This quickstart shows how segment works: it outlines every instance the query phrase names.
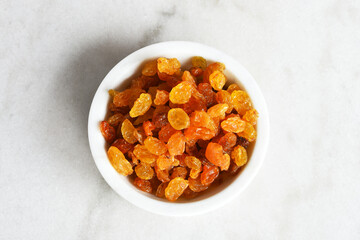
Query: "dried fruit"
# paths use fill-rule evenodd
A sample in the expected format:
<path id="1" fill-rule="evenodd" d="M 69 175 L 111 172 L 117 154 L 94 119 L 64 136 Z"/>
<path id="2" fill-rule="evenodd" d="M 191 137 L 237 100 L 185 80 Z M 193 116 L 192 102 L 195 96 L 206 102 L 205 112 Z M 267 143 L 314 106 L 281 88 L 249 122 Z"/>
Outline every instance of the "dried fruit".
<path id="1" fill-rule="evenodd" d="M 166 103 L 169 99 L 169 93 L 167 91 L 163 90 L 157 90 L 156 93 L 155 100 L 154 98 L 154 103 L 157 105 L 162 105 L 166 104 Z"/>
<path id="2" fill-rule="evenodd" d="M 176 73 L 180 70 L 181 65 L 179 61 L 175 58 L 169 59 L 161 57 L 157 59 L 157 67 L 159 72 L 161 73 L 165 73 L 169 75 L 172 75 Z"/>
<path id="3" fill-rule="evenodd" d="M 152 102 L 152 100 L 150 94 L 146 93 L 142 93 L 139 97 L 135 102 L 133 106 L 130 111 L 130 116 L 133 118 L 143 115 L 150 109 Z"/>
<path id="4" fill-rule="evenodd" d="M 245 91 L 239 90 L 235 90 L 231 93 L 232 103 L 235 109 L 240 115 L 244 115 L 248 110 L 252 109 L 252 106 L 251 101 L 248 95 Z"/>
<path id="5" fill-rule="evenodd" d="M 175 133 L 169 138 L 167 145 L 166 145 L 170 155 L 174 156 L 183 154 L 185 150 L 185 144 L 186 140 L 184 135 L 180 131 Z"/>
<path id="6" fill-rule="evenodd" d="M 241 167 L 247 163 L 247 153 L 245 148 L 241 146 L 236 146 L 232 152 L 231 153 L 231 157 L 237 166 Z"/>
<path id="7" fill-rule="evenodd" d="M 219 171 L 218 167 L 211 165 L 207 165 L 206 163 L 203 167 L 203 171 L 201 174 L 200 181 L 201 179 L 201 184 L 205 186 L 209 186 L 219 175 Z"/>
<path id="8" fill-rule="evenodd" d="M 106 141 L 106 142 L 111 143 L 115 140 L 116 136 L 116 132 L 114 128 L 106 121 L 102 121 L 100 124 L 100 130 L 102 134 Z"/>
<path id="9" fill-rule="evenodd" d="M 228 134 L 227 132 L 224 136 L 220 137 L 217 143 L 221 145 L 222 145 L 224 151 L 227 152 L 228 152 L 236 145 L 237 141 L 237 137 L 234 133 L 230 132 Z"/>
<path id="10" fill-rule="evenodd" d="M 165 125 L 166 126 L 161 127 L 161 129 L 158 134 L 159 139 L 164 142 L 168 142 L 171 136 L 176 133 L 180 131 L 175 129 L 169 124 L 169 123 Z"/>
<path id="11" fill-rule="evenodd" d="M 164 170 L 172 168 L 171 167 L 179 164 L 179 161 L 177 160 L 172 156 L 171 157 L 169 156 L 162 155 L 158 157 L 156 164 L 160 170 Z"/>
<path id="12" fill-rule="evenodd" d="M 169 94 L 169 98 L 172 103 L 180 104 L 184 104 L 188 102 L 191 96 L 192 90 L 192 86 L 190 83 L 186 82 L 181 82 L 173 88 L 172 89 Z"/>
<path id="13" fill-rule="evenodd" d="M 132 151 L 134 147 L 134 145 L 129 143 L 125 140 L 121 138 L 120 138 L 116 140 L 112 143 L 112 147 L 113 146 L 117 148 L 124 154 L 128 152 L 128 151 Z"/>
<path id="14" fill-rule="evenodd" d="M 115 114 L 109 117 L 108 119 L 108 123 L 114 127 L 117 127 L 124 119 L 124 115 L 120 113 L 115 113 Z"/>
<path id="15" fill-rule="evenodd" d="M 134 185 L 140 189 L 141 190 L 145 192 L 150 193 L 152 192 L 152 187 L 150 181 L 142 179 L 138 177 L 134 179 Z"/>
<path id="16" fill-rule="evenodd" d="M 154 163 L 157 159 L 158 156 L 149 152 L 147 148 L 143 145 L 137 144 L 139 145 L 136 145 L 133 151 L 133 152 L 138 159 L 142 162 L 149 164 L 150 164 Z"/>
<path id="17" fill-rule="evenodd" d="M 221 120 L 225 118 L 225 114 L 229 107 L 227 104 L 217 104 L 209 109 L 208 109 L 207 113 L 213 118 L 217 118 Z"/>
<path id="18" fill-rule="evenodd" d="M 195 127 L 203 127 L 207 128 L 215 133 L 217 127 L 214 121 L 210 116 L 209 114 L 203 111 L 195 111 L 191 114 L 190 119 L 190 126 Z"/>
<path id="19" fill-rule="evenodd" d="M 153 135 L 152 131 L 156 128 L 154 124 L 153 123 L 149 121 L 145 121 L 143 124 L 143 128 L 146 136 L 151 136 Z"/>
<path id="20" fill-rule="evenodd" d="M 197 178 L 200 174 L 201 170 L 201 168 L 199 169 L 192 169 L 190 170 L 189 179 L 192 178 L 193 179 Z"/>
<path id="21" fill-rule="evenodd" d="M 196 192 L 200 192 L 205 191 L 208 187 L 209 184 L 205 185 L 203 185 L 201 181 L 201 177 L 199 175 L 197 178 L 193 179 L 194 178 L 189 178 L 188 181 L 189 187 L 192 191 Z M 204 176 L 204 182 L 209 182 L 206 180 L 210 180 L 211 179 L 207 178 L 209 176 Z M 216 178 L 215 176 L 214 180 Z"/>
<path id="22" fill-rule="evenodd" d="M 224 170 L 227 169 L 230 163 L 230 159 L 227 159 L 224 155 L 222 146 L 219 144 L 210 142 L 207 146 L 205 154 L 206 158 L 213 164 L 220 167 L 222 169 L 220 170 Z"/>
<path id="23" fill-rule="evenodd" d="M 170 109 L 168 113 L 168 120 L 172 127 L 177 130 L 181 130 L 186 128 L 189 127 L 190 123 L 190 119 L 186 112 L 183 109 L 179 108 L 172 108 L 174 109 Z"/>
<path id="24" fill-rule="evenodd" d="M 194 140 L 199 139 L 205 140 L 209 140 L 215 136 L 215 135 L 214 131 L 204 127 L 190 127 L 186 129 L 185 128 L 184 134 L 186 138 L 190 140 L 190 139 Z"/>
<path id="25" fill-rule="evenodd" d="M 236 116 L 238 117 L 232 117 L 228 118 L 225 120 L 221 122 L 221 127 L 224 131 L 229 132 L 237 133 L 242 132 L 245 128 L 246 122 L 240 119 L 240 117 Z"/>
<path id="26" fill-rule="evenodd" d="M 132 106 L 135 101 L 140 95 L 140 94 L 145 92 L 143 89 L 139 88 L 133 88 L 129 89 L 126 89 L 126 90 L 116 94 L 113 99 L 113 102 L 116 107 Z"/>
<path id="27" fill-rule="evenodd" d="M 132 89 L 137 88 L 146 90 L 150 88 L 152 86 L 154 86 L 158 84 L 159 80 L 156 76 L 152 77 L 141 75 L 143 76 L 141 76 L 137 78 L 132 80 L 131 86 L 130 89 Z"/>
<path id="28" fill-rule="evenodd" d="M 160 170 L 158 166 L 156 165 L 154 168 L 158 179 L 162 182 L 166 182 L 170 181 L 169 171 L 168 169 Z"/>
<path id="29" fill-rule="evenodd" d="M 142 70 L 142 74 L 146 76 L 154 76 L 157 72 L 157 60 L 154 60 L 150 61 L 146 63 L 145 64 Z"/>
<path id="30" fill-rule="evenodd" d="M 158 139 L 154 137 L 149 136 L 145 139 L 144 144 L 145 146 L 152 154 L 159 155 L 163 154 L 167 152 L 167 148 L 165 144 L 166 143 L 164 143 Z"/>
<path id="31" fill-rule="evenodd" d="M 255 128 L 251 124 L 246 122 L 245 125 L 245 127 L 243 131 L 239 133 L 236 134 L 240 137 L 242 137 L 246 139 L 250 142 L 252 142 L 257 139 L 257 134 Z"/>
<path id="32" fill-rule="evenodd" d="M 134 126 L 132 124 L 128 119 L 125 119 L 122 124 L 121 128 L 121 132 L 124 139 L 128 142 L 132 144 L 134 144 L 137 140 L 135 136 L 136 130 Z"/>
<path id="33" fill-rule="evenodd" d="M 204 72 L 203 77 L 203 82 L 209 83 L 209 78 L 211 74 L 215 71 L 218 71 L 223 72 L 225 70 L 225 66 L 224 64 L 219 62 L 214 62 L 216 63 L 213 63 L 207 66 L 207 67 Z"/>
<path id="34" fill-rule="evenodd" d="M 233 91 L 237 90 L 241 90 L 241 88 L 236 84 L 230 84 L 228 88 L 227 87 L 227 91 L 231 94 Z"/>
<path id="35" fill-rule="evenodd" d="M 215 70 L 215 71 L 211 73 L 209 77 L 209 81 L 211 85 L 214 89 L 218 91 L 222 90 L 223 86 L 225 85 L 226 81 L 225 75 L 221 72 L 217 70 Z"/>
<path id="36" fill-rule="evenodd" d="M 145 180 L 149 180 L 149 179 L 153 178 L 154 174 L 154 171 L 150 165 L 145 163 L 141 163 L 135 167 L 135 172 L 138 177 Z"/>
<path id="37" fill-rule="evenodd" d="M 255 108 L 250 110 L 246 111 L 243 117 L 243 121 L 244 120 L 253 125 L 256 125 L 259 114 L 258 113 Z"/>
<path id="38" fill-rule="evenodd" d="M 191 69 L 190 67 L 190 72 L 192 76 L 197 77 L 201 76 L 203 74 L 203 70 L 201 68 L 197 67 L 192 67 Z"/>
<path id="39" fill-rule="evenodd" d="M 150 108 L 145 114 L 138 117 L 136 119 L 133 124 L 136 125 L 138 125 L 152 118 L 153 117 L 154 109 L 155 108 Z"/>
<path id="40" fill-rule="evenodd" d="M 207 60 L 200 56 L 195 56 L 191 58 L 191 62 L 193 67 L 198 68 L 200 68 L 204 70 L 207 66 Z"/>
<path id="41" fill-rule="evenodd" d="M 220 91 L 216 93 L 216 102 L 219 103 L 224 103 L 228 105 L 229 107 L 227 111 L 225 112 L 228 114 L 232 112 L 233 108 L 231 97 L 231 95 L 228 91 L 222 90 L 220 90 Z"/>
<path id="42" fill-rule="evenodd" d="M 165 197 L 170 201 L 175 201 L 181 196 L 184 191 L 188 186 L 188 181 L 180 177 L 178 177 L 171 180 L 165 190 Z"/>
<path id="43" fill-rule="evenodd" d="M 201 169 L 201 164 L 202 164 L 200 160 L 197 158 L 193 156 L 186 156 L 185 159 L 185 163 L 189 168 L 197 170 Z"/>
<path id="44" fill-rule="evenodd" d="M 132 167 L 130 163 L 125 157 L 121 151 L 117 148 L 113 146 L 111 146 L 108 150 L 108 157 L 110 162 L 115 170 L 121 174 L 125 176 L 129 175 L 133 173 L 133 171 Z"/>
<path id="45" fill-rule="evenodd" d="M 164 198 L 165 196 L 165 190 L 168 185 L 168 182 L 164 182 L 160 184 L 157 189 L 156 194 L 157 197 Z"/>
<path id="46" fill-rule="evenodd" d="M 184 178 L 184 180 L 187 176 L 187 171 L 185 167 L 180 167 L 182 166 L 174 168 L 170 178 L 173 179 L 179 177 Z"/>
<path id="47" fill-rule="evenodd" d="M 243 137 L 239 137 L 237 143 L 237 145 L 239 145 L 245 148 L 246 149 L 247 149 L 250 143 L 247 139 Z"/>
<path id="48" fill-rule="evenodd" d="M 164 126 L 168 123 L 168 112 L 170 108 L 168 106 L 158 105 L 153 114 L 153 124 L 154 124 L 156 128 L 160 128 Z"/>
<path id="49" fill-rule="evenodd" d="M 113 99 L 115 95 L 119 93 L 120 92 L 113 89 L 110 89 L 108 92 L 111 98 Z"/>
<path id="50" fill-rule="evenodd" d="M 215 104 L 216 99 L 215 98 L 216 95 L 214 91 L 212 90 L 212 86 L 208 83 L 200 83 L 198 86 L 198 90 L 204 97 L 205 98 L 207 107 L 210 107 Z"/>

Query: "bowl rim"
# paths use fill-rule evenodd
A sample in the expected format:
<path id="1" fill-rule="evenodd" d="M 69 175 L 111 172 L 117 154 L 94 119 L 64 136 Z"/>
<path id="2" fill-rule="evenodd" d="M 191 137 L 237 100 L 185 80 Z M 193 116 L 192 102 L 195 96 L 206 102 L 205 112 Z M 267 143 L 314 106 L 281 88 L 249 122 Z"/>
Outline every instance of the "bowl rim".
<path id="1" fill-rule="evenodd" d="M 216 209 L 226 204 L 238 196 L 251 182 L 258 172 L 264 160 L 268 145 L 270 131 L 269 116 L 265 99 L 259 87 L 250 73 L 238 62 L 230 56 L 214 48 L 200 43 L 187 41 L 166 41 L 149 45 L 138 50 L 125 57 L 113 67 L 101 82 L 93 98 L 90 108 L 88 120 L 88 136 L 90 148 L 93 158 L 98 169 L 105 180 L 115 192 L 128 201 L 138 207 L 153 213 L 169 216 L 188 216 L 202 214 Z M 153 57 L 159 55 L 158 50 L 175 49 L 190 49 L 196 51 L 205 52 L 217 60 L 225 63 L 226 67 L 231 66 L 231 71 L 235 78 L 235 82 L 239 82 L 246 90 L 249 94 L 256 109 L 260 112 L 260 116 L 258 120 L 257 128 L 258 137 L 251 158 L 243 172 L 228 186 L 223 189 L 219 192 L 207 198 L 193 202 L 185 202 L 177 203 L 161 201 L 147 196 L 139 190 L 137 191 L 125 184 L 123 178 L 120 182 L 119 174 L 112 167 L 107 158 L 104 144 L 100 144 L 99 133 L 104 142 L 98 127 L 99 122 L 96 117 L 97 107 L 102 105 L 106 105 L 107 102 L 101 104 L 101 93 L 104 89 L 105 83 L 118 78 L 118 74 L 121 69 L 136 64 L 138 68 L 140 63 L 135 60 L 145 54 L 154 53 Z M 104 160 L 104 151 L 106 158 Z M 197 54 L 191 55 L 196 56 Z"/>

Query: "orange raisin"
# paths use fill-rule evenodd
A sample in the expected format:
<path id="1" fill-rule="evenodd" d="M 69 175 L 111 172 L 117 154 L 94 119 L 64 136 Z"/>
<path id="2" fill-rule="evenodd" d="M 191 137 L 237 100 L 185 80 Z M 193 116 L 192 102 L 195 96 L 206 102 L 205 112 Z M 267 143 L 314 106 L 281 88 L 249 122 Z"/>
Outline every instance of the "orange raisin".
<path id="1" fill-rule="evenodd" d="M 174 156 L 183 154 L 185 150 L 185 142 L 186 140 L 184 135 L 180 131 L 175 133 L 169 138 L 167 145 L 166 145 L 170 155 Z"/>
<path id="2" fill-rule="evenodd" d="M 187 139 L 192 139 L 196 140 L 197 139 L 208 140 L 214 137 L 215 135 L 214 131 L 204 127 L 190 127 L 186 129 L 185 128 L 184 134 Z"/>
<path id="3" fill-rule="evenodd" d="M 191 69 L 190 67 L 190 72 L 192 76 L 197 77 L 201 76 L 203 74 L 203 70 L 201 68 L 197 67 L 192 67 Z"/>
<path id="4" fill-rule="evenodd" d="M 185 82 L 189 83 L 192 87 L 193 85 L 193 88 L 196 88 L 196 82 L 195 80 L 189 71 L 184 71 L 183 75 L 182 76 L 182 81 Z"/>
<path id="5" fill-rule="evenodd" d="M 124 154 L 128 152 L 128 151 L 132 151 L 134 147 L 134 145 L 129 143 L 125 140 L 121 138 L 120 138 L 116 140 L 112 143 L 112 146 L 116 147 Z"/>
<path id="6" fill-rule="evenodd" d="M 110 97 L 111 97 L 112 100 L 116 94 L 120 93 L 120 92 L 113 89 L 110 89 L 108 92 Z"/>
<path id="7" fill-rule="evenodd" d="M 240 115 L 244 115 L 248 110 L 252 109 L 252 106 L 250 98 L 246 92 L 241 90 L 235 90 L 231 93 L 232 103 L 235 109 Z"/>
<path id="8" fill-rule="evenodd" d="M 228 91 L 222 90 L 216 93 L 216 102 L 219 103 L 223 103 L 228 104 L 229 107 L 227 111 L 226 110 L 226 114 L 227 112 L 228 114 L 232 112 L 233 108 L 231 97 L 231 95 Z"/>
<path id="9" fill-rule="evenodd" d="M 133 171 L 132 167 L 130 163 L 125 157 L 121 151 L 117 148 L 113 146 L 111 146 L 108 150 L 108 154 L 109 160 L 112 165 L 116 171 L 125 176 L 129 175 L 133 173 Z"/>
<path id="10" fill-rule="evenodd" d="M 146 93 L 142 93 L 139 97 L 135 102 L 129 113 L 132 118 L 139 117 L 137 116 L 143 115 L 150 109 L 152 102 L 152 100 L 150 94 Z"/>
<path id="11" fill-rule="evenodd" d="M 150 193 L 152 192 L 152 187 L 150 181 L 142 179 L 138 177 L 136 177 L 134 181 L 134 185 L 140 189 L 141 190 L 145 192 Z"/>
<path id="12" fill-rule="evenodd" d="M 169 75 L 172 75 L 176 73 L 180 70 L 181 65 L 179 61 L 175 58 L 169 59 L 161 57 L 157 59 L 157 67 L 159 72 L 161 73 L 165 73 Z"/>
<path id="13" fill-rule="evenodd" d="M 187 199 L 191 199 L 196 197 L 197 195 L 198 197 L 198 193 L 197 193 L 193 191 L 188 187 L 189 188 L 186 188 L 182 195 L 182 197 L 186 198 Z"/>
<path id="14" fill-rule="evenodd" d="M 200 160 L 197 158 L 193 156 L 186 156 L 185 159 L 185 163 L 189 168 L 197 170 L 201 169 L 201 164 L 202 164 Z"/>
<path id="15" fill-rule="evenodd" d="M 163 154 L 167 152 L 167 148 L 165 144 L 166 143 L 164 143 L 158 139 L 154 137 L 149 136 L 145 139 L 144 144 L 145 146 L 152 154 L 159 155 Z"/>
<path id="16" fill-rule="evenodd" d="M 216 63 L 213 63 L 207 66 L 204 72 L 203 77 L 203 82 L 209 83 L 209 78 L 211 74 L 215 71 L 219 71 L 221 72 L 225 70 L 225 66 L 224 64 L 219 62 L 214 62 Z"/>
<path id="17" fill-rule="evenodd" d="M 135 101 L 140 95 L 142 93 L 144 93 L 144 90 L 140 88 L 132 88 L 130 89 L 126 89 L 126 90 L 119 93 L 114 96 L 113 102 L 116 107 L 131 106 L 132 106 Z"/>
<path id="18" fill-rule="evenodd" d="M 150 164 L 154 163 L 157 159 L 158 156 L 149 152 L 147 148 L 143 145 L 138 144 L 138 145 L 135 146 L 133 152 L 138 159 L 142 162 L 149 164 Z"/>
<path id="19" fill-rule="evenodd" d="M 189 177 L 193 179 L 197 178 L 199 176 L 201 172 L 201 168 L 199 169 L 190 169 L 190 172 Z"/>
<path id="20" fill-rule="evenodd" d="M 186 112 L 183 109 L 179 108 L 172 108 L 174 109 L 170 109 L 168 113 L 168 120 L 172 127 L 177 130 L 181 130 L 189 127 L 190 123 L 190 119 Z"/>
<path id="21" fill-rule="evenodd" d="M 188 186 L 188 181 L 180 177 L 178 177 L 171 180 L 165 190 L 165 197 L 170 201 L 175 201 L 181 196 L 184 191 Z"/>
<path id="22" fill-rule="evenodd" d="M 136 125 L 138 125 L 152 118 L 153 117 L 154 109 L 155 108 L 150 108 L 145 114 L 138 117 L 136 119 L 133 124 Z"/>
<path id="23" fill-rule="evenodd" d="M 211 73 L 209 77 L 209 81 L 211 85 L 214 89 L 218 91 L 222 90 L 223 86 L 225 85 L 226 81 L 225 75 L 221 72 L 217 70 L 215 70 L 215 71 Z"/>
<path id="24" fill-rule="evenodd" d="M 164 170 L 169 169 L 174 166 L 178 166 L 179 165 L 179 161 L 172 156 L 168 156 L 163 155 L 159 156 L 156 163 L 160 170 Z"/>
<path id="25" fill-rule="evenodd" d="M 108 123 L 114 127 L 117 127 L 124 119 L 124 115 L 120 113 L 115 113 L 115 114 L 109 117 L 108 119 Z"/>
<path id="26" fill-rule="evenodd" d="M 241 132 L 236 134 L 240 137 L 242 137 L 246 139 L 250 142 L 254 142 L 252 141 L 256 140 L 257 136 L 256 130 L 255 130 L 254 126 L 249 123 L 246 122 L 245 125 L 245 129 Z"/>
<path id="27" fill-rule="evenodd" d="M 179 167 L 174 168 L 170 178 L 173 179 L 179 177 L 183 178 L 185 179 L 187 175 L 187 169 L 184 167 L 179 166 Z"/>
<path id="28" fill-rule="evenodd" d="M 155 104 L 158 105 L 162 105 L 166 104 L 166 103 L 169 99 L 169 93 L 167 91 L 163 90 L 157 90 L 156 95 L 154 101 Z"/>
<path id="29" fill-rule="evenodd" d="M 207 186 L 208 186 L 219 176 L 219 172 L 220 172 L 218 167 L 211 165 L 207 165 L 206 163 L 203 167 L 203 171 L 201 174 L 200 180 L 202 185 Z"/>
<path id="30" fill-rule="evenodd" d="M 166 126 L 161 127 L 160 131 L 158 132 L 158 136 L 160 140 L 164 142 L 168 142 L 171 136 L 176 133 L 180 131 L 175 129 L 174 129 L 169 123 L 165 125 Z"/>
<path id="31" fill-rule="evenodd" d="M 228 118 L 225 120 L 221 122 L 221 127 L 224 131 L 229 132 L 237 133 L 242 132 L 245 128 L 246 122 L 240 119 L 240 117 L 236 116 L 238 117 L 232 117 Z"/>
<path id="32" fill-rule="evenodd" d="M 215 93 L 212 89 L 212 86 L 208 83 L 200 83 L 198 86 L 198 91 L 204 96 L 206 101 L 207 107 L 209 107 L 215 104 L 215 98 L 216 94 Z"/>
<path id="33" fill-rule="evenodd" d="M 150 61 L 146 63 L 145 64 L 142 70 L 142 74 L 146 76 L 154 76 L 157 72 L 157 61 L 155 60 L 151 60 L 153 61 Z"/>
<path id="34" fill-rule="evenodd" d="M 208 109 L 207 113 L 213 118 L 217 118 L 221 119 L 221 120 L 225 118 L 225 114 L 229 107 L 227 104 L 217 104 L 215 105 L 209 109 Z"/>
<path id="35" fill-rule="evenodd" d="M 172 103 L 180 104 L 184 104 L 188 102 L 191 96 L 192 90 L 193 89 L 190 83 L 186 82 L 181 82 L 173 88 L 172 89 L 169 94 L 169 98 Z"/>
<path id="36" fill-rule="evenodd" d="M 158 166 L 157 165 L 153 168 L 155 168 L 155 171 L 158 179 L 162 182 L 166 182 L 170 181 L 169 171 L 168 169 L 160 170 Z"/>
<path id="37" fill-rule="evenodd" d="M 150 88 L 152 86 L 154 86 L 158 84 L 159 80 L 156 76 L 152 77 L 142 75 L 142 76 L 139 77 L 132 80 L 131 87 L 131 89 L 137 88 L 146 90 Z"/>
<path id="38" fill-rule="evenodd" d="M 251 110 L 246 111 L 243 117 L 243 121 L 244 120 L 249 123 L 253 125 L 256 125 L 259 114 L 258 113 L 255 109 L 251 109 Z"/>
<path id="39" fill-rule="evenodd" d="M 168 182 L 164 182 L 160 184 L 157 189 L 156 194 L 157 197 L 164 198 L 165 196 L 165 190 L 168 185 Z"/>
<path id="40" fill-rule="evenodd" d="M 106 142 L 111 143 L 115 140 L 116 136 L 116 132 L 113 126 L 112 126 L 106 121 L 102 121 L 100 124 L 100 130 L 104 138 L 105 138 Z"/>
<path id="41" fill-rule="evenodd" d="M 237 137 L 234 133 L 230 132 L 228 134 L 227 132 L 224 136 L 220 137 L 217 143 L 221 145 L 222 145 L 224 151 L 227 152 L 229 151 L 236 145 L 237 141 Z"/>
<path id="42" fill-rule="evenodd" d="M 210 142 L 207 146 L 205 154 L 206 158 L 213 164 L 220 167 L 222 171 L 223 170 L 227 169 L 229 164 L 230 164 L 230 159 L 224 156 L 223 152 L 223 148 L 220 144 L 216 143 Z"/>
<path id="43" fill-rule="evenodd" d="M 209 114 L 203 111 L 195 111 L 191 114 L 190 119 L 190 126 L 195 127 L 204 127 L 210 129 L 210 130 L 215 132 L 217 127 L 214 121 L 210 116 Z"/>
<path id="44" fill-rule="evenodd" d="M 150 165 L 145 163 L 141 163 L 135 167 L 135 172 L 138 177 L 145 180 L 149 180 L 149 179 L 153 178 L 154 174 L 154 171 Z"/>
<path id="45" fill-rule="evenodd" d="M 192 191 L 196 192 L 200 192 L 205 191 L 208 187 L 209 183 L 208 185 L 203 185 L 201 181 L 201 177 L 199 175 L 198 177 L 194 179 L 195 178 L 189 178 L 188 181 L 189 187 Z M 204 176 L 204 182 L 208 183 L 207 182 L 209 181 L 205 181 L 209 179 L 206 178 L 206 180 Z"/>
<path id="46" fill-rule="evenodd" d="M 234 83 L 235 84 L 230 84 L 228 88 L 227 87 L 227 91 L 231 94 L 233 91 L 237 90 L 241 90 L 241 89 L 238 85 Z"/>
<path id="47" fill-rule="evenodd" d="M 160 105 L 158 106 L 157 106 L 153 114 L 153 118 L 152 121 L 156 128 L 160 128 L 164 126 L 168 123 L 168 112 L 170 108 L 168 106 Z"/>

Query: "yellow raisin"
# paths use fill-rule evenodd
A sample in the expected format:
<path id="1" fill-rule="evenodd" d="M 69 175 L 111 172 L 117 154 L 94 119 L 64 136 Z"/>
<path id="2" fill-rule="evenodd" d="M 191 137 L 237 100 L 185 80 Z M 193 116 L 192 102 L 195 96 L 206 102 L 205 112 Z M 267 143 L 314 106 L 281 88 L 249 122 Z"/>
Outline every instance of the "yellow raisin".
<path id="1" fill-rule="evenodd" d="M 210 108 L 207 112 L 212 118 L 217 118 L 221 120 L 225 118 L 225 114 L 229 107 L 227 104 L 223 103 L 224 104 L 217 104 Z"/>
<path id="2" fill-rule="evenodd" d="M 239 133 L 237 133 L 237 135 L 246 139 L 250 142 L 254 141 L 255 139 L 256 141 L 257 135 L 255 128 L 249 123 L 245 122 L 245 127 L 243 131 Z"/>
<path id="3" fill-rule="evenodd" d="M 144 65 L 144 66 L 142 70 L 142 74 L 146 76 L 154 76 L 157 72 L 157 60 L 153 60 L 148 62 Z"/>
<path id="4" fill-rule="evenodd" d="M 165 144 L 165 143 L 158 139 L 154 137 L 149 136 L 145 139 L 144 144 L 145 146 L 148 150 L 150 152 L 153 154 L 157 155 L 161 155 L 166 153 L 167 152 L 167 148 Z"/>
<path id="5" fill-rule="evenodd" d="M 176 201 L 182 194 L 188 186 L 188 181 L 180 177 L 178 177 L 171 180 L 165 190 L 165 197 L 170 201 Z"/>
<path id="6" fill-rule="evenodd" d="M 133 173 L 133 171 L 132 167 L 130 163 L 125 157 L 121 151 L 117 148 L 113 146 L 111 146 L 108 150 L 108 155 L 110 162 L 116 171 L 125 176 L 129 175 Z"/>
<path id="7" fill-rule="evenodd" d="M 225 85 L 226 81 L 225 75 L 221 72 L 217 70 L 216 69 L 209 77 L 209 81 L 211 85 L 214 89 L 218 91 L 222 90 L 223 86 Z"/>
<path id="8" fill-rule="evenodd" d="M 244 115 L 246 111 L 252 109 L 252 106 L 250 98 L 246 92 L 241 90 L 235 90 L 231 93 L 232 103 L 235 109 L 240 115 Z"/>
<path id="9" fill-rule="evenodd" d="M 189 127 L 190 125 L 190 119 L 186 112 L 183 109 L 179 108 L 172 108 L 174 109 L 170 109 L 168 113 L 168 120 L 170 124 L 173 128 L 177 130 L 181 130 Z"/>
<path id="10" fill-rule="evenodd" d="M 150 165 L 145 163 L 141 163 L 135 167 L 135 172 L 138 177 L 142 179 L 147 180 L 152 179 L 154 175 L 154 171 Z"/>
<path id="11" fill-rule="evenodd" d="M 228 88 L 227 87 L 227 91 L 231 94 L 234 90 L 241 90 L 239 86 L 238 85 L 234 83 L 235 84 L 230 84 Z"/>
<path id="12" fill-rule="evenodd" d="M 169 98 L 172 103 L 179 104 L 184 104 L 186 103 L 190 100 L 192 91 L 192 85 L 187 82 L 181 82 L 172 89 L 169 94 Z"/>
<path id="13" fill-rule="evenodd" d="M 246 111 L 243 117 L 243 121 L 244 120 L 253 125 L 256 125 L 259 114 L 258 113 L 255 108 L 250 110 Z"/>
<path id="14" fill-rule="evenodd" d="M 240 119 L 240 117 L 236 116 L 234 117 L 230 117 L 225 120 L 221 122 L 221 128 L 227 132 L 231 132 L 236 133 L 242 132 L 245 128 L 245 126 L 246 122 Z"/>
<path id="15" fill-rule="evenodd" d="M 162 57 L 157 59 L 157 67 L 159 72 L 161 73 L 165 73 L 169 75 L 172 75 L 180 71 L 181 64 L 180 63 L 176 58 L 169 59 Z"/>
<path id="16" fill-rule="evenodd" d="M 143 145 L 138 144 L 138 145 L 135 146 L 133 152 L 138 159 L 142 162 L 149 164 L 150 164 L 154 163 L 157 159 L 158 156 L 149 152 L 147 148 Z"/>
<path id="17" fill-rule="evenodd" d="M 130 111 L 130 117 L 134 118 L 144 114 L 150 109 L 152 102 L 151 95 L 147 93 L 142 93 L 139 97 L 135 102 L 133 106 Z"/>
<path id="18" fill-rule="evenodd" d="M 204 71 L 207 66 L 206 58 L 205 60 L 203 57 L 199 56 L 195 56 L 191 58 L 191 62 L 193 67 L 197 68 L 201 68 Z"/>
<path id="19" fill-rule="evenodd" d="M 137 140 L 135 136 L 136 131 L 137 132 L 135 128 L 132 124 L 129 119 L 125 119 L 122 124 L 121 128 L 121 132 L 124 139 L 128 142 L 132 144 L 134 144 Z"/>
<path id="20" fill-rule="evenodd" d="M 231 153 L 231 157 L 237 166 L 241 167 L 247 163 L 247 153 L 245 148 L 239 145 L 240 146 L 236 146 Z"/>

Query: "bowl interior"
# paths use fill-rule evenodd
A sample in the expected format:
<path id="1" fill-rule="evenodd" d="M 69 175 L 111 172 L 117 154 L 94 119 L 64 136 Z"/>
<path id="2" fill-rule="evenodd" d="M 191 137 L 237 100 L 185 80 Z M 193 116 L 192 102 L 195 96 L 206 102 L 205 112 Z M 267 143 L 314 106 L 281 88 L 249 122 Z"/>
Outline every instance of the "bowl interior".
<path id="1" fill-rule="evenodd" d="M 99 87 L 94 97 L 90 111 L 88 124 L 90 147 L 96 164 L 104 178 L 117 193 L 136 205 L 150 211 L 167 215 L 191 215 L 213 209 L 220 206 L 234 197 L 242 191 L 256 174 L 262 162 L 267 145 L 268 133 L 268 115 L 265 102 L 259 89 L 252 77 L 242 66 L 233 59 L 225 54 L 217 50 L 197 43 L 185 42 L 165 42 L 146 47 L 135 52 L 124 59 L 113 68 L 105 78 Z M 161 57 L 171 58 L 176 57 L 185 68 L 190 65 L 190 59 L 194 56 L 202 56 L 210 62 L 220 61 L 224 63 L 226 67 L 225 74 L 227 77 L 227 86 L 231 83 L 236 83 L 248 92 L 254 106 L 259 113 L 259 119 L 257 125 L 257 131 L 258 135 L 256 143 L 249 150 L 249 161 L 246 166 L 235 176 L 216 186 L 212 187 L 195 198 L 177 201 L 173 203 L 150 194 L 140 191 L 130 182 L 129 178 L 118 174 L 112 167 L 106 155 L 106 144 L 99 130 L 98 125 L 107 116 L 107 105 L 109 101 L 108 89 L 124 90 L 129 86 L 132 79 L 140 74 L 142 66 L 147 61 Z M 202 205 L 199 211 L 198 204 Z"/>

